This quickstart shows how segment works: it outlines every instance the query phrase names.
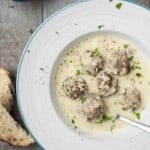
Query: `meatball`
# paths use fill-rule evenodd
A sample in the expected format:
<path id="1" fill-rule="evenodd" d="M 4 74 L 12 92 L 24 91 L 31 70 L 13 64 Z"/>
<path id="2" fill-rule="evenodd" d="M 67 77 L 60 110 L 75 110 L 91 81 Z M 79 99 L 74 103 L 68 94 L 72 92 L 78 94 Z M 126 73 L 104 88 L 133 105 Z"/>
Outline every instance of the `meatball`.
<path id="1" fill-rule="evenodd" d="M 87 116 L 87 120 L 91 121 L 93 119 L 101 117 L 107 110 L 107 108 L 104 102 L 99 95 L 95 93 L 93 93 L 85 95 L 85 102 L 83 104 L 83 111 L 86 116 Z"/>
<path id="2" fill-rule="evenodd" d="M 127 75 L 129 73 L 130 69 L 129 60 L 128 62 L 127 54 L 120 51 L 117 51 L 115 52 L 108 57 L 108 67 L 114 75 Z"/>
<path id="3" fill-rule="evenodd" d="M 76 99 L 80 97 L 86 93 L 88 88 L 86 83 L 84 79 L 80 77 L 67 77 L 69 78 L 65 79 L 65 81 L 64 81 L 62 86 L 64 91 L 67 96 L 73 99 Z"/>
<path id="4" fill-rule="evenodd" d="M 124 93 L 125 94 L 121 94 L 123 95 L 121 96 L 123 101 L 125 101 L 123 103 L 125 107 L 125 108 L 135 110 L 139 108 L 141 104 L 141 95 L 138 89 L 134 88 L 135 89 L 126 89 Z"/>
<path id="5" fill-rule="evenodd" d="M 111 95 L 117 92 L 118 90 L 118 80 L 112 76 L 112 75 L 107 72 L 99 72 L 98 76 L 97 74 L 98 86 L 99 94 L 102 96 L 106 97 Z"/>
<path id="6" fill-rule="evenodd" d="M 98 51 L 94 50 L 96 51 L 92 51 L 88 50 L 86 51 L 82 54 L 80 58 L 81 64 L 85 67 L 85 71 L 90 75 L 96 76 L 97 75 L 99 71 L 103 69 L 103 60 L 102 56 L 99 55 Z"/>

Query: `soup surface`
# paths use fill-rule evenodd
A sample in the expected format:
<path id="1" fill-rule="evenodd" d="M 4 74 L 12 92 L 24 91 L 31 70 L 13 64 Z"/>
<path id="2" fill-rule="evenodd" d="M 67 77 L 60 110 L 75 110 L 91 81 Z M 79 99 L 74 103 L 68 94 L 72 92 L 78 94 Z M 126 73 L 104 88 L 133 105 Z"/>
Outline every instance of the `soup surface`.
<path id="1" fill-rule="evenodd" d="M 128 117 L 135 120 L 140 120 L 142 116 L 142 112 L 147 105 L 148 105 L 148 101 L 150 97 L 150 65 L 147 59 L 143 55 L 136 47 L 133 43 L 125 39 L 120 38 L 119 36 L 108 34 L 104 34 L 102 35 L 98 35 L 86 37 L 72 45 L 62 59 L 60 64 L 58 67 L 56 74 L 56 84 L 57 100 L 61 110 L 64 115 L 69 121 L 72 126 L 75 130 L 80 130 L 86 132 L 98 133 L 103 132 L 114 132 L 115 130 L 123 128 L 125 125 L 123 122 L 113 119 L 118 113 Z M 86 73 L 84 66 L 81 63 L 81 56 L 86 50 L 90 50 L 91 52 L 100 54 L 104 59 L 104 61 L 108 57 L 113 57 L 113 53 L 117 51 L 120 52 L 126 52 L 130 66 L 130 70 L 128 74 L 122 75 L 113 75 L 118 81 L 118 91 L 111 95 L 106 97 L 101 97 L 107 106 L 107 110 L 104 117 L 97 118 L 91 121 L 87 120 L 87 117 L 83 111 L 83 97 L 76 99 L 72 99 L 66 95 L 64 91 L 62 86 L 64 81 L 67 77 L 74 76 L 80 77 L 84 79 L 87 84 L 88 88 L 88 93 L 99 93 L 97 85 L 97 77 Z M 130 109 L 126 109 L 120 102 L 120 96 L 127 88 L 128 90 L 136 88 L 140 92 L 141 102 L 140 106 L 136 110 Z"/>

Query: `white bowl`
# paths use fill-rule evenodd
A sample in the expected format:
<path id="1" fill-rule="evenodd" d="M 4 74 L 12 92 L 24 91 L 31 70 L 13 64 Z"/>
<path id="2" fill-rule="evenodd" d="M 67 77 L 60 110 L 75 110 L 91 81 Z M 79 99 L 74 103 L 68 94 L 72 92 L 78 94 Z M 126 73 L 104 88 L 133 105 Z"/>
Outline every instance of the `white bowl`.
<path id="1" fill-rule="evenodd" d="M 39 145 L 45 149 L 62 150 L 74 150 L 78 149 L 95 150 L 103 149 L 122 150 L 131 149 L 142 150 L 140 149 L 148 150 L 150 140 L 149 135 L 139 130 L 129 127 L 113 134 L 105 133 L 100 134 L 98 138 L 93 135 L 81 136 L 69 128 L 68 122 L 63 116 L 58 106 L 55 94 L 55 88 L 54 79 L 56 68 L 61 58 L 72 42 L 87 34 L 92 33 L 94 34 L 106 32 L 112 33 L 130 40 L 138 46 L 146 56 L 150 57 L 150 47 L 149 43 L 150 39 L 150 12 L 143 8 L 125 1 L 120 2 L 123 3 L 121 9 L 116 9 L 116 4 L 121 1 L 114 0 L 113 2 L 96 0 L 76 2 L 57 12 L 46 20 L 35 32 L 27 44 L 20 60 L 17 76 L 17 98 L 20 112 L 27 128 L 32 135 L 39 144 Z M 145 109 L 144 114 L 143 121 L 150 124 L 149 116 L 150 112 L 150 109 Z M 98 31 L 98 25 L 104 24 L 102 31 Z"/>

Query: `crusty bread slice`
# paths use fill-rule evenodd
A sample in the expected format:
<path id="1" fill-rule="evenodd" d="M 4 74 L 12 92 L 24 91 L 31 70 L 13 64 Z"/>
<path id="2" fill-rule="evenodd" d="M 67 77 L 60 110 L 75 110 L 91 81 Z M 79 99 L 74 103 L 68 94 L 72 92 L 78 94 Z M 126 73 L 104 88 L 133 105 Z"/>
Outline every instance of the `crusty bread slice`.
<path id="1" fill-rule="evenodd" d="M 6 70 L 2 68 L 0 68 L 0 102 L 5 108 L 6 106 L 6 109 L 10 112 L 13 102 L 13 96 L 12 92 L 14 91 L 14 86 L 11 79 L 11 75 L 10 72 L 9 72 Z"/>
<path id="2" fill-rule="evenodd" d="M 5 141 L 15 146 L 28 146 L 34 143 L 34 141 L 28 133 L 27 135 L 27 132 L 21 127 L 19 123 L 18 123 L 14 120 L 6 109 L 1 103 L 0 105 L 0 140 Z"/>

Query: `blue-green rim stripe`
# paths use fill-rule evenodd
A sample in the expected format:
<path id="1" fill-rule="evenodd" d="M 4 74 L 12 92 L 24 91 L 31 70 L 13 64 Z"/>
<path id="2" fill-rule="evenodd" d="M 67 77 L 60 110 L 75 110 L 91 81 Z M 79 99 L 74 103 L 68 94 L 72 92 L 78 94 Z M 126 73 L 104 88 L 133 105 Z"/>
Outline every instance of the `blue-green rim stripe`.
<path id="1" fill-rule="evenodd" d="M 22 53 L 19 63 L 17 71 L 16 85 L 17 101 L 18 107 L 23 121 L 28 131 L 33 138 L 36 142 L 39 145 L 40 149 L 44 149 L 44 148 L 40 142 L 35 138 L 27 124 L 25 120 L 25 118 L 23 114 L 22 110 L 20 106 L 21 106 L 20 102 L 19 93 L 19 75 L 21 67 L 22 62 L 25 55 L 27 51 L 29 46 L 33 39 L 41 28 L 50 20 L 54 17 L 59 14 L 65 10 L 78 4 L 82 2 L 87 2 L 92 0 L 77 0 L 77 1 L 70 4 L 60 9 L 48 17 L 36 30 L 30 38 L 27 43 Z M 150 10 L 150 8 L 140 3 L 135 0 L 123 0 L 134 4 L 135 4 L 148 10 Z"/>

